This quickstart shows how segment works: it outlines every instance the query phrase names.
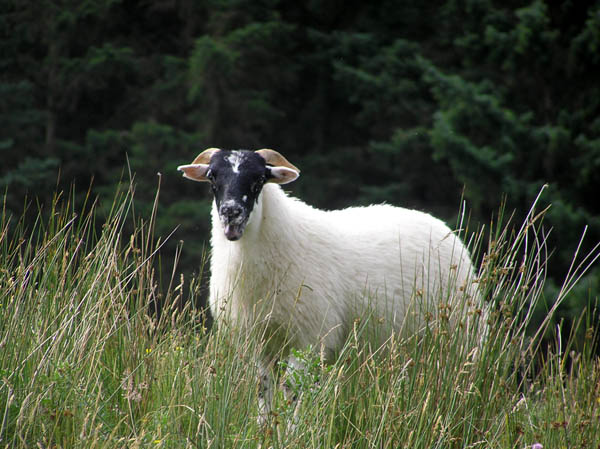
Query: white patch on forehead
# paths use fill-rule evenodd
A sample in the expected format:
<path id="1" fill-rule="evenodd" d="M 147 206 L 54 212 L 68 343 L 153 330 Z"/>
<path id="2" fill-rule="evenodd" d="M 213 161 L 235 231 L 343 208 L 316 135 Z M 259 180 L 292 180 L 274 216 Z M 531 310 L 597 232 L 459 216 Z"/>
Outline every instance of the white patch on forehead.
<path id="1" fill-rule="evenodd" d="M 227 161 L 231 164 L 232 169 L 235 174 L 239 173 L 239 168 L 243 160 L 244 156 L 243 152 L 237 151 L 232 151 L 232 153 L 227 157 Z"/>
<path id="2" fill-rule="evenodd" d="M 248 198 L 247 195 L 243 195 L 242 200 L 243 202 L 247 202 Z"/>

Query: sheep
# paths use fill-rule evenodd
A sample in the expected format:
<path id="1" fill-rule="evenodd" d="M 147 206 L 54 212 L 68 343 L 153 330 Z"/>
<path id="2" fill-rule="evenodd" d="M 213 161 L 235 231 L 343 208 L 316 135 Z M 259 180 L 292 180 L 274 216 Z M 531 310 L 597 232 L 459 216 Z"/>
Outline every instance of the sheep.
<path id="1" fill-rule="evenodd" d="M 439 302 L 455 306 L 462 297 L 474 302 L 476 309 L 480 300 L 471 278 L 474 272 L 468 252 L 459 238 L 441 221 L 425 213 L 384 204 L 330 211 L 320 210 L 286 194 L 280 186 L 296 180 L 301 172 L 278 152 L 269 149 L 230 151 L 210 148 L 198 155 L 191 164 L 178 167 L 184 177 L 195 181 L 209 182 L 213 192 L 209 307 L 216 321 L 224 320 L 241 325 L 263 324 L 265 328 L 263 351 L 259 356 L 259 422 L 265 422 L 270 410 L 273 391 L 272 365 L 279 357 L 288 357 L 287 369 L 302 369 L 302 362 L 290 355 L 289 348 L 320 348 L 326 360 L 332 361 L 345 343 L 356 319 L 367 314 L 387 323 L 387 335 L 396 332 L 409 335 L 419 331 L 425 316 L 439 314 Z"/>

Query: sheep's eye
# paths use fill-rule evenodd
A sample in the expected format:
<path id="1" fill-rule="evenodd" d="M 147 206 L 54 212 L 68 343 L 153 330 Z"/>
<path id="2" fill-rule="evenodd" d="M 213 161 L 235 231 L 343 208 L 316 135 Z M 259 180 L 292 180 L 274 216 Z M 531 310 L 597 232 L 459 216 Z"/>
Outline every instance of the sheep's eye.
<path id="1" fill-rule="evenodd" d="M 254 194 L 258 194 L 263 185 L 265 180 L 261 178 L 262 179 L 260 179 L 252 184 L 251 189 L 252 193 Z"/>

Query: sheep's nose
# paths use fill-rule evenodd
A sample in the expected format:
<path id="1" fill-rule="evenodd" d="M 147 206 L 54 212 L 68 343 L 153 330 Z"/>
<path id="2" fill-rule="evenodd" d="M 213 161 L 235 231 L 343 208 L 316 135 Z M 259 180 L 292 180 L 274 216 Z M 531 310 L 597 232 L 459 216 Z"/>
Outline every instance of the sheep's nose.
<path id="1" fill-rule="evenodd" d="M 243 211 L 242 207 L 234 203 L 230 203 L 222 205 L 220 213 L 221 216 L 228 219 L 230 221 L 234 220 L 241 215 Z"/>

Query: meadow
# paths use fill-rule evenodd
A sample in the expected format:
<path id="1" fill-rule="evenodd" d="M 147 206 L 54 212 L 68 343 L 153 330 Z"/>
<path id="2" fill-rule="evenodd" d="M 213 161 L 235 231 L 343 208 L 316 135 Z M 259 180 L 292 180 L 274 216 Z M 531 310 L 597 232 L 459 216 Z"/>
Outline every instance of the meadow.
<path id="1" fill-rule="evenodd" d="M 57 195 L 48 218 L 29 223 L 3 214 L 0 230 L 0 448 L 282 448 L 534 448 L 600 448 L 600 361 L 595 354 L 598 327 L 593 306 L 582 311 L 576 330 L 585 337 L 563 339 L 552 319 L 556 309 L 599 255 L 597 246 L 590 254 L 573 253 L 573 263 L 556 298 L 543 298 L 548 252 L 542 212 L 533 205 L 524 223 L 515 223 L 501 213 L 490 226 L 464 235 L 482 263 L 476 280 L 490 305 L 489 334 L 480 344 L 474 338 L 440 319 L 413 338 L 392 337 L 383 352 L 362 343 L 361 333 L 372 316 L 359 320 L 335 364 L 324 364 L 316 351 L 297 347 L 297 356 L 304 359 L 308 370 L 298 374 L 299 409 L 295 410 L 281 395 L 277 396 L 269 426 L 257 425 L 257 381 L 253 355 L 258 349 L 255 329 L 238 329 L 221 323 L 208 329 L 203 312 L 195 307 L 203 279 L 159 278 L 160 247 L 167 238 L 154 236 L 156 208 L 150 217 L 136 216 L 131 187 L 118 193 L 105 223 L 96 223 L 96 204 L 91 200 L 79 211 L 68 196 Z M 543 323 L 532 330 L 532 313 L 542 300 L 552 304 Z M 296 412 L 297 425 L 291 428 L 286 424 Z M 160 315 L 154 312 L 160 302 Z"/>

